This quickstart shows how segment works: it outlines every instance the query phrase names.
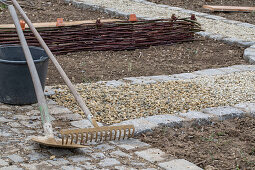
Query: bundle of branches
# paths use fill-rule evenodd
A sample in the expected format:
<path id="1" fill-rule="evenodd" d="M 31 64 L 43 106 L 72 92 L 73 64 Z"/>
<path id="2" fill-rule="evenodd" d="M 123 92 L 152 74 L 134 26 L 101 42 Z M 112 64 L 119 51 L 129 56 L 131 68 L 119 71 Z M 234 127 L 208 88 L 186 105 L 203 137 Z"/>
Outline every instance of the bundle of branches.
<path id="1" fill-rule="evenodd" d="M 128 21 L 114 22 L 102 23 L 98 19 L 96 24 L 82 25 L 65 27 L 45 28 L 38 29 L 38 31 L 49 47 L 55 54 L 65 54 L 71 52 L 90 50 L 131 50 L 145 48 L 158 45 L 167 45 L 175 43 L 180 43 L 194 40 L 194 33 L 202 30 L 199 23 L 197 23 L 194 15 L 189 18 L 177 18 L 173 15 L 171 19 L 149 20 L 132 22 Z M 0 29 L 1 40 L 0 38 L 0 45 L 7 44 L 20 44 L 15 30 Z M 30 30 L 25 30 L 24 33 L 30 46 L 40 46 Z"/>

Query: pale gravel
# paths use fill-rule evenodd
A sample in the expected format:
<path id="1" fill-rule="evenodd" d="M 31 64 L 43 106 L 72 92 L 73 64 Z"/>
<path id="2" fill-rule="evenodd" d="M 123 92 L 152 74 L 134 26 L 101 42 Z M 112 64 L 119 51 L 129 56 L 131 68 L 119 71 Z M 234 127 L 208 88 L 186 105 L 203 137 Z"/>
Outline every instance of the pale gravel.
<path id="1" fill-rule="evenodd" d="M 170 18 L 172 14 L 176 14 L 176 16 L 182 17 L 186 17 L 191 15 L 189 14 L 180 12 L 179 10 L 175 10 L 160 6 L 161 5 L 150 3 L 146 4 L 139 2 L 131 0 L 77 0 L 78 2 L 82 2 L 95 5 L 101 6 L 101 7 L 114 9 L 117 11 L 124 12 L 129 14 L 133 13 L 140 16 L 152 18 L 156 17 L 157 18 Z M 228 37 L 235 38 L 246 41 L 255 41 L 255 28 L 251 28 L 240 26 L 233 24 L 229 24 L 219 20 L 205 19 L 207 18 L 199 17 L 197 16 L 198 21 L 202 24 L 202 28 L 207 32 L 218 34 Z"/>
<path id="2" fill-rule="evenodd" d="M 167 114 L 175 114 L 181 112 L 186 112 L 190 110 L 198 111 L 204 108 L 222 106 L 231 106 L 243 102 L 255 102 L 255 71 L 242 72 L 223 75 L 204 77 L 199 77 L 194 79 L 171 81 L 160 83 L 156 83 L 144 85 L 132 84 L 127 83 L 118 87 L 110 87 L 103 84 L 96 83 L 86 84 L 80 84 L 76 85 L 77 89 L 84 99 L 89 108 L 94 115 L 97 121 L 108 124 L 117 123 L 121 121 L 154 115 Z M 71 109 L 73 112 L 83 114 L 80 110 L 66 86 L 55 86 L 56 89 L 60 88 L 64 90 L 60 91 L 56 91 L 56 94 L 51 97 L 59 104 Z"/>

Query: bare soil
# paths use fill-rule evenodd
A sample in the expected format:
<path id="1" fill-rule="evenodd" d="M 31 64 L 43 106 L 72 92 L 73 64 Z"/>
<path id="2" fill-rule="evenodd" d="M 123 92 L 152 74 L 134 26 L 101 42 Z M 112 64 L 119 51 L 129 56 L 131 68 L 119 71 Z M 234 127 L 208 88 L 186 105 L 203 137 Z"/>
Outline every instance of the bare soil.
<path id="1" fill-rule="evenodd" d="M 165 127 L 156 129 L 152 132 L 144 133 L 140 137 L 143 141 L 150 144 L 155 147 L 161 149 L 170 155 L 179 159 L 185 159 L 193 163 L 202 168 L 214 170 L 213 169 L 225 170 L 230 169 L 240 169 L 251 170 L 255 169 L 255 118 L 248 117 L 244 118 L 238 118 L 231 120 L 227 120 L 223 122 L 214 122 L 210 125 L 206 126 L 199 126 L 176 128 Z"/>
<path id="2" fill-rule="evenodd" d="M 117 80 L 124 77 L 141 76 L 164 75 L 176 74 L 180 73 L 189 72 L 210 68 L 216 68 L 241 64 L 246 64 L 242 56 L 244 48 L 229 45 L 216 41 L 200 37 L 197 37 L 198 41 L 191 42 L 180 44 L 176 44 L 169 46 L 157 46 L 146 49 L 139 49 L 132 51 L 88 51 L 72 53 L 65 55 L 57 56 L 57 59 L 63 67 L 67 74 L 75 83 L 88 82 L 95 82 L 101 80 Z M 59 84 L 63 84 L 63 82 L 52 63 L 49 63 L 47 85 Z"/>
<path id="3" fill-rule="evenodd" d="M 193 10 L 199 12 L 209 13 L 215 15 L 221 16 L 232 20 L 236 20 L 253 24 L 255 24 L 255 12 L 248 13 L 240 12 L 211 12 L 208 10 L 201 7 L 204 5 L 211 5 L 230 6 L 243 6 L 254 7 L 255 5 L 255 1 L 253 0 L 170 0 L 148 0 L 148 1 L 160 4 L 164 4 L 172 6 L 179 7 L 186 9 Z"/>

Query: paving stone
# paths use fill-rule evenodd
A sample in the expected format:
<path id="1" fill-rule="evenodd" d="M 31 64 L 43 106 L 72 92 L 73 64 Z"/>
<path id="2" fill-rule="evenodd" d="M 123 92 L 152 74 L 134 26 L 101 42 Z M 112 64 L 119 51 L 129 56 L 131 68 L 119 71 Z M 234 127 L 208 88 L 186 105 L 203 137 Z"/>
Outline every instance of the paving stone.
<path id="1" fill-rule="evenodd" d="M 61 169 L 64 170 L 81 170 L 83 169 L 79 167 L 69 166 L 62 166 Z"/>
<path id="2" fill-rule="evenodd" d="M 70 110 L 64 107 L 54 107 L 50 109 L 49 108 L 49 112 L 53 115 L 58 114 L 67 114 L 72 113 Z"/>
<path id="3" fill-rule="evenodd" d="M 120 164 L 121 163 L 117 160 L 113 158 L 107 158 L 105 159 L 101 161 L 100 161 L 99 165 L 102 167 L 112 166 Z"/>
<path id="4" fill-rule="evenodd" d="M 140 118 L 138 119 L 134 119 L 121 122 L 122 123 L 113 124 L 113 126 L 126 125 L 134 125 L 135 129 L 135 133 L 137 134 L 148 131 L 152 131 L 150 130 L 158 126 L 156 125 L 158 124 L 153 123 L 149 121 L 144 118 Z"/>
<path id="5" fill-rule="evenodd" d="M 83 156 L 79 156 L 81 155 L 77 156 L 72 156 L 68 158 L 70 160 L 74 162 L 83 162 L 91 160 L 90 158 Z"/>
<path id="6" fill-rule="evenodd" d="M 0 110 L 11 110 L 11 106 L 4 105 L 0 105 Z"/>
<path id="7" fill-rule="evenodd" d="M 110 153 L 110 155 L 114 157 L 126 157 L 130 158 L 133 157 L 119 150 L 116 151 Z"/>
<path id="8" fill-rule="evenodd" d="M 135 139 L 127 139 L 129 140 L 117 141 L 110 141 L 110 143 L 115 144 L 119 147 L 127 150 L 136 149 L 138 148 L 149 147 L 150 145 L 146 143 L 139 141 L 141 140 Z"/>
<path id="9" fill-rule="evenodd" d="M 191 73 L 183 73 L 181 74 L 177 74 L 171 75 L 175 78 L 180 79 L 192 79 L 198 77 L 198 75 Z"/>
<path id="10" fill-rule="evenodd" d="M 1 130 L 0 131 L 0 136 L 3 137 L 8 137 L 12 136 L 12 134 L 7 132 L 5 132 Z"/>
<path id="11" fill-rule="evenodd" d="M 130 162 L 131 165 L 135 166 L 139 166 L 144 167 L 145 165 L 145 163 L 141 162 Z"/>
<path id="12" fill-rule="evenodd" d="M 165 82 L 173 80 L 178 80 L 178 78 L 174 78 L 173 76 L 164 75 L 161 75 L 157 76 L 150 76 L 150 80 L 151 79 L 158 82 Z"/>
<path id="13" fill-rule="evenodd" d="M 217 34 L 213 34 L 209 36 L 210 38 L 218 41 L 222 40 L 223 38 L 227 38 L 225 36 Z"/>
<path id="14" fill-rule="evenodd" d="M 94 127 L 90 122 L 90 121 L 86 119 L 81 119 L 83 120 L 76 121 L 72 121 L 71 124 L 73 126 L 79 128 L 93 128 Z M 99 126 L 102 126 L 102 123 L 98 123 Z"/>
<path id="15" fill-rule="evenodd" d="M 188 170 L 186 169 L 191 170 L 203 170 L 194 164 L 190 162 L 183 159 L 175 159 L 168 162 L 160 163 L 158 165 L 162 168 L 163 168 L 167 170 Z"/>
<path id="16" fill-rule="evenodd" d="M 95 159 L 102 159 L 106 157 L 103 153 L 92 153 L 91 156 L 92 157 Z"/>
<path id="17" fill-rule="evenodd" d="M 96 149 L 97 149 L 104 152 L 105 151 L 110 150 L 115 148 L 115 147 L 108 144 L 103 144 L 99 145 L 93 148 Z"/>
<path id="18" fill-rule="evenodd" d="M 23 115 L 15 115 L 14 114 L 13 119 L 22 120 L 26 120 L 30 119 L 29 116 Z"/>
<path id="19" fill-rule="evenodd" d="M 71 155 L 72 153 L 70 150 L 57 148 L 50 148 L 48 151 L 53 155 L 57 156 L 58 157 L 67 155 Z"/>
<path id="20" fill-rule="evenodd" d="M 59 158 L 55 160 L 48 160 L 49 163 L 56 166 L 63 165 L 65 165 L 69 163 L 70 162 L 62 158 Z"/>
<path id="21" fill-rule="evenodd" d="M 44 154 L 35 152 L 36 153 L 32 153 L 26 156 L 29 157 L 30 161 L 40 160 L 41 159 L 45 159 L 46 157 Z"/>
<path id="22" fill-rule="evenodd" d="M 249 56 L 249 58 L 248 62 L 251 64 L 255 64 L 255 55 L 253 56 Z"/>
<path id="23" fill-rule="evenodd" d="M 186 113 L 180 113 L 177 115 L 190 119 L 208 119 L 212 117 L 211 115 L 205 114 L 201 112 L 197 111 L 190 111 Z"/>
<path id="24" fill-rule="evenodd" d="M 40 115 L 40 111 L 38 110 L 32 110 L 28 112 L 25 113 L 28 115 Z"/>
<path id="25" fill-rule="evenodd" d="M 246 102 L 248 103 L 240 103 L 235 105 L 234 107 L 236 107 L 243 110 L 248 113 L 249 113 L 253 116 L 255 116 L 255 103 L 250 103 Z"/>
<path id="26" fill-rule="evenodd" d="M 247 41 L 239 40 L 238 43 L 239 44 L 246 47 L 249 47 L 255 44 L 255 42 L 253 41 Z"/>
<path id="27" fill-rule="evenodd" d="M 14 128 L 21 127 L 21 124 L 17 122 L 9 122 L 8 125 Z"/>
<path id="28" fill-rule="evenodd" d="M 92 163 L 87 162 L 83 162 L 82 166 L 81 164 L 80 166 L 87 170 L 92 170 L 97 169 L 96 166 L 91 164 Z"/>
<path id="29" fill-rule="evenodd" d="M 255 55 L 255 49 L 253 48 L 246 48 L 244 51 L 244 56 L 251 56 Z"/>
<path id="30" fill-rule="evenodd" d="M 12 166 L 8 166 L 0 168 L 0 170 L 21 170 L 23 169 L 18 167 L 14 165 Z"/>
<path id="31" fill-rule="evenodd" d="M 80 114 L 76 113 L 73 113 L 69 114 L 65 114 L 57 115 L 54 117 L 58 120 L 62 120 L 67 121 L 67 120 L 72 121 L 77 121 L 82 119 L 82 116 Z"/>
<path id="32" fill-rule="evenodd" d="M 21 162 L 25 161 L 24 160 L 23 158 L 18 155 L 14 154 L 12 155 L 7 156 L 8 158 L 12 160 L 12 161 L 16 163 Z"/>
<path id="33" fill-rule="evenodd" d="M 37 170 L 37 169 L 36 165 L 38 164 L 21 164 L 21 166 L 29 170 Z"/>
<path id="34" fill-rule="evenodd" d="M 113 80 L 111 81 L 107 81 L 106 86 L 114 86 L 115 87 L 125 84 L 125 83 L 120 80 L 116 81 L 117 80 Z"/>
<path id="35" fill-rule="evenodd" d="M 218 20 L 225 20 L 226 18 L 220 16 L 212 15 L 204 15 L 206 16 L 202 16 L 209 19 Z"/>
<path id="36" fill-rule="evenodd" d="M 0 117 L 0 123 L 4 123 L 14 121 L 10 119 L 6 119 L 5 117 Z"/>
<path id="37" fill-rule="evenodd" d="M 119 170 L 137 170 L 135 168 L 124 166 L 115 166 L 114 169 Z"/>
<path id="38" fill-rule="evenodd" d="M 0 166 L 5 166 L 9 165 L 7 162 L 2 159 L 0 159 Z"/>
<path id="39" fill-rule="evenodd" d="M 181 124 L 184 119 L 179 117 L 168 114 L 164 114 L 166 115 L 158 115 L 146 117 L 145 120 L 147 120 L 152 123 L 159 125 L 168 126 L 175 126 Z"/>
<path id="40" fill-rule="evenodd" d="M 218 116 L 220 120 L 231 119 L 229 118 L 239 117 L 243 116 L 245 113 L 245 112 L 239 109 L 233 107 L 229 107 L 228 106 L 224 107 L 216 107 L 208 108 L 201 110 L 202 112 L 210 114 L 214 116 Z"/>
<path id="41" fill-rule="evenodd" d="M 146 160 L 153 163 L 156 162 L 165 160 L 165 153 L 159 149 L 151 148 L 149 148 L 149 149 L 141 151 L 138 151 L 134 153 L 139 156 L 140 157 L 141 157 Z"/>
<path id="42" fill-rule="evenodd" d="M 29 128 L 41 128 L 41 121 L 32 121 L 32 123 L 28 121 L 20 121 L 21 124 Z"/>
<path id="43" fill-rule="evenodd" d="M 217 69 L 204 69 L 206 70 L 202 70 L 193 72 L 194 74 L 203 75 L 201 76 L 205 76 L 220 75 L 225 73 Z"/>
<path id="44" fill-rule="evenodd" d="M 122 80 L 131 81 L 131 84 L 145 84 L 156 83 L 156 81 L 154 80 L 152 80 L 148 77 L 130 77 L 126 78 L 122 78 L 124 79 Z"/>
<path id="45" fill-rule="evenodd" d="M 143 170 L 158 170 L 154 168 L 146 168 L 144 169 L 140 169 Z"/>
<path id="46" fill-rule="evenodd" d="M 228 38 L 223 38 L 222 41 L 224 41 L 226 43 L 231 45 L 238 44 L 238 43 L 240 40 L 236 38 L 230 37 L 226 37 Z"/>
<path id="47" fill-rule="evenodd" d="M 228 74 L 236 72 L 238 72 L 242 71 L 238 69 L 231 66 L 232 67 L 227 67 L 219 68 L 217 69 L 223 72 Z"/>
<path id="48" fill-rule="evenodd" d="M 87 155 L 93 152 L 89 147 L 87 148 L 79 148 L 74 151 L 79 154 L 83 154 Z"/>

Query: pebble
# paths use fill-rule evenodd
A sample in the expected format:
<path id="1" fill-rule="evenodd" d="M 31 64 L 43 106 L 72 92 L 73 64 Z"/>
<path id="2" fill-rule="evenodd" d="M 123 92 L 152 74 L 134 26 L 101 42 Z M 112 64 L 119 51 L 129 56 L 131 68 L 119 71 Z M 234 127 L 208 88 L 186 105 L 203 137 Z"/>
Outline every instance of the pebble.
<path id="1" fill-rule="evenodd" d="M 155 115 L 170 114 L 175 114 L 185 110 L 185 111 L 194 110 L 200 110 L 204 108 L 222 106 L 232 106 L 241 102 L 255 102 L 255 92 L 254 81 L 255 83 L 254 71 L 248 71 L 244 72 L 240 72 L 224 75 L 209 76 L 205 77 L 201 76 L 193 79 L 181 80 L 171 80 L 166 82 L 147 84 L 134 84 L 126 83 L 123 85 L 117 87 L 107 86 L 101 83 L 97 83 L 77 84 L 76 87 L 87 105 L 97 121 L 108 124 L 118 123 L 125 120 L 126 120 Z M 56 94 L 50 97 L 59 104 L 70 109 L 75 113 L 84 114 L 80 109 L 72 95 L 66 86 L 62 85 L 59 85 L 53 88 L 59 88 L 64 89 L 56 92 Z"/>

